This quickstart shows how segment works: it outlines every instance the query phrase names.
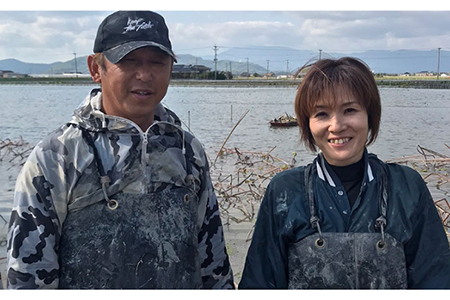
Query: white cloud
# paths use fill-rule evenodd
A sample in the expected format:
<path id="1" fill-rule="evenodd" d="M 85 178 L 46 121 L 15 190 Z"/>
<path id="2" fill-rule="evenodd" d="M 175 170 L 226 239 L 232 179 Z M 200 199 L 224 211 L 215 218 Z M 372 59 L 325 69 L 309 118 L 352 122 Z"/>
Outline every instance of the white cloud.
<path id="1" fill-rule="evenodd" d="M 450 27 L 448 23 L 450 11 L 244 11 L 165 11 L 161 13 L 166 18 L 175 52 L 179 54 L 190 53 L 194 55 L 214 55 L 212 48 L 216 45 L 222 50 L 233 47 L 270 46 L 279 46 L 305 50 L 314 50 L 321 49 L 325 52 L 354 52 L 368 50 L 391 50 L 406 49 L 427 50 L 439 47 L 450 50 Z M 28 62 L 50 62 L 72 59 L 74 51 L 80 57 L 91 53 L 97 28 L 100 23 L 110 12 L 100 11 L 0 11 L 0 59 L 15 58 Z"/>
<path id="2" fill-rule="evenodd" d="M 203 52 L 212 54 L 212 49 L 215 44 L 221 48 L 244 47 L 264 45 L 271 46 L 285 45 L 295 34 L 295 28 L 294 24 L 287 22 L 246 21 L 231 21 L 233 22 L 213 23 L 197 25 L 192 23 L 187 25 L 178 23 L 174 25 L 170 25 L 173 45 L 176 52 L 180 54 L 184 54 L 189 52 Z"/>
<path id="3" fill-rule="evenodd" d="M 11 58 L 15 58 L 27 62 L 49 62 L 69 60 L 74 57 L 74 52 L 80 52 L 81 56 L 91 54 L 97 26 L 106 15 L 104 12 L 73 12 L 69 11 L 59 12 L 50 11 L 36 12 L 38 11 L 28 12 L 17 11 L 11 12 L 6 12 L 2 11 L 0 14 L 0 47 L 2 55 L 0 59 Z"/>

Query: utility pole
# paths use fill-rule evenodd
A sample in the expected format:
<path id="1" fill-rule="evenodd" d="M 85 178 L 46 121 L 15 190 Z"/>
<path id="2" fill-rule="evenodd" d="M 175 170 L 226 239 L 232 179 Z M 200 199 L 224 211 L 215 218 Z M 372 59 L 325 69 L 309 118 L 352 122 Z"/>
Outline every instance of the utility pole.
<path id="1" fill-rule="evenodd" d="M 225 61 L 225 69 L 224 76 L 225 74 L 225 79 L 228 79 L 227 73 L 228 71 L 228 63 L 229 62 Z"/>
<path id="2" fill-rule="evenodd" d="M 198 60 L 196 57 L 195 66 L 195 74 L 194 78 L 197 79 L 198 79 L 198 72 L 197 68 L 198 64 Z"/>
<path id="3" fill-rule="evenodd" d="M 217 57 L 217 53 L 218 47 L 215 45 L 213 49 L 215 53 L 214 61 L 215 65 L 215 80 L 217 80 L 217 60 L 218 62 Z"/>
<path id="4" fill-rule="evenodd" d="M 232 70 L 232 61 L 230 61 L 230 71 L 231 77 L 233 77 Z"/>
<path id="5" fill-rule="evenodd" d="M 289 70 L 289 60 L 286 60 L 287 64 L 286 71 L 288 73 L 288 77 L 290 73 Z"/>
<path id="6" fill-rule="evenodd" d="M 439 80 L 440 72 L 440 52 L 441 48 L 439 46 L 438 51 L 438 58 L 437 73 L 437 80 Z"/>
<path id="7" fill-rule="evenodd" d="M 267 60 L 267 72 L 266 75 L 268 79 L 269 73 L 269 60 Z"/>
<path id="8" fill-rule="evenodd" d="M 75 58 L 74 61 L 75 59 L 75 70 L 76 78 L 78 78 L 77 63 L 76 53 L 75 52 L 73 53 Z"/>
<path id="9" fill-rule="evenodd" d="M 247 62 L 247 73 L 248 77 L 250 77 L 249 68 L 249 58 L 246 58 Z"/>
<path id="10" fill-rule="evenodd" d="M 319 60 L 321 60 L 321 57 L 322 49 L 319 49 Z"/>

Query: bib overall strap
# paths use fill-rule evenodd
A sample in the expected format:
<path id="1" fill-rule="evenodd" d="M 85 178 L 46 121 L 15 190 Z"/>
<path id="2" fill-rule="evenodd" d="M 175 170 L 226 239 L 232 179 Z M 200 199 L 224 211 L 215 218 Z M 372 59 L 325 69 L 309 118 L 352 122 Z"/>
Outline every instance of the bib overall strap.
<path id="1" fill-rule="evenodd" d="M 379 201 L 379 210 L 380 216 L 376 219 L 375 223 L 375 227 L 381 231 L 381 240 L 377 244 L 378 248 L 382 249 L 386 246 L 385 239 L 385 228 L 387 224 L 386 220 L 387 208 L 388 197 L 387 188 L 387 170 L 385 164 L 381 163 L 380 173 L 380 177 L 379 194 L 380 194 Z"/>
<path id="2" fill-rule="evenodd" d="M 320 248 L 324 246 L 324 242 L 320 226 L 320 220 L 318 216 L 316 216 L 315 211 L 314 185 L 313 184 L 313 176 L 311 176 L 312 168 L 312 164 L 309 164 L 304 171 L 304 176 L 307 200 L 309 205 L 310 213 L 311 217 L 310 218 L 310 223 L 312 228 L 317 229 L 319 237 L 316 241 L 316 246 Z"/>

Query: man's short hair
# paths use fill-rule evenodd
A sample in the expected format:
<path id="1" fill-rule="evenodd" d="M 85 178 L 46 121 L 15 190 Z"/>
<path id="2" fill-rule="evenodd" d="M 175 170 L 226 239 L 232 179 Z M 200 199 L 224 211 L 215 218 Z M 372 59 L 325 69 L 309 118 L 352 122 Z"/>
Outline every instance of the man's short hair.
<path id="1" fill-rule="evenodd" d="M 105 63 L 105 59 L 106 59 L 104 54 L 102 53 L 95 53 L 94 55 L 94 59 L 99 66 L 100 66 L 103 71 L 106 71 Z"/>

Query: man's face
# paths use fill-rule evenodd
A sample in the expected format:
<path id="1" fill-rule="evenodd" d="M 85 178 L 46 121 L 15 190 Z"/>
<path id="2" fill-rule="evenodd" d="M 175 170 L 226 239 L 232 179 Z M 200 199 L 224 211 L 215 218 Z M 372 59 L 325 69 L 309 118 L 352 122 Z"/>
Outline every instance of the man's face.
<path id="1" fill-rule="evenodd" d="M 141 127 L 144 131 L 153 123 L 155 107 L 159 104 L 166 94 L 171 76 L 173 61 L 169 55 L 155 47 L 145 47 L 134 50 L 115 65 L 105 59 L 105 70 L 99 69 L 99 80 L 96 81 L 101 83 L 103 100 L 103 109 L 106 114 L 125 118 L 132 121 Z"/>

